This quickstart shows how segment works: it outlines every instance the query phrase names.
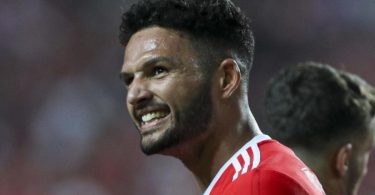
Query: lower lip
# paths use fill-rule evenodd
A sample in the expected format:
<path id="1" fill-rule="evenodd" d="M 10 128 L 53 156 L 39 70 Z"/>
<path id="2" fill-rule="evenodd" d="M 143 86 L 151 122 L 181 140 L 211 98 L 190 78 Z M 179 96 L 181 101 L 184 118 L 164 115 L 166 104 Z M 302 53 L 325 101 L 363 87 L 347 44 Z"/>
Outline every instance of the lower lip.
<path id="1" fill-rule="evenodd" d="M 152 131 L 157 129 L 158 128 L 162 127 L 164 123 L 165 124 L 168 120 L 170 115 L 169 113 L 168 115 L 162 118 L 152 121 L 148 123 L 142 123 L 141 125 L 141 129 L 140 127 L 141 134 L 146 134 L 151 132 Z"/>

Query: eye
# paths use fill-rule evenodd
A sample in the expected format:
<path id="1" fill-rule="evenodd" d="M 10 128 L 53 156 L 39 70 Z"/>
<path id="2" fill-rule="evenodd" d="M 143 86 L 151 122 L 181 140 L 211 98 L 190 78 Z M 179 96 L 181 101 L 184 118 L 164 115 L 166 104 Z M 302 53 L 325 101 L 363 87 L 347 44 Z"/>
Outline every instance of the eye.
<path id="1" fill-rule="evenodd" d="M 135 77 L 128 77 L 124 79 L 124 82 L 126 86 L 130 86 L 134 78 Z"/>
<path id="2" fill-rule="evenodd" d="M 157 66 L 152 69 L 152 74 L 155 76 L 161 75 L 167 73 L 168 71 L 165 67 Z"/>
<path id="3" fill-rule="evenodd" d="M 130 86 L 133 81 L 134 77 L 133 75 L 123 74 L 121 74 L 120 77 L 121 81 L 122 80 L 126 87 Z"/>

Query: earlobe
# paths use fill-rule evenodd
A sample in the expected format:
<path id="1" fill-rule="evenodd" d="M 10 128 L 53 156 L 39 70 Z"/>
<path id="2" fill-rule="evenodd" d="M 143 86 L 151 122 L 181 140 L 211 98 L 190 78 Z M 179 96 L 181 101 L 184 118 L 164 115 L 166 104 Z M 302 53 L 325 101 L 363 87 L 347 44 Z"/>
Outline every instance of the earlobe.
<path id="1" fill-rule="evenodd" d="M 227 98 L 231 96 L 235 90 L 239 87 L 241 78 L 241 74 L 238 66 L 235 60 L 230 58 L 223 60 L 220 65 L 219 70 L 222 72 L 220 80 L 220 87 L 222 92 L 222 96 L 223 98 Z"/>
<path id="2" fill-rule="evenodd" d="M 349 167 L 350 164 L 349 164 L 351 153 L 352 155 L 352 144 L 350 143 L 346 143 L 348 144 L 342 145 L 339 149 L 339 150 L 336 155 L 336 164 L 335 162 L 336 173 L 339 175 L 337 176 L 343 177 L 347 174 Z"/>

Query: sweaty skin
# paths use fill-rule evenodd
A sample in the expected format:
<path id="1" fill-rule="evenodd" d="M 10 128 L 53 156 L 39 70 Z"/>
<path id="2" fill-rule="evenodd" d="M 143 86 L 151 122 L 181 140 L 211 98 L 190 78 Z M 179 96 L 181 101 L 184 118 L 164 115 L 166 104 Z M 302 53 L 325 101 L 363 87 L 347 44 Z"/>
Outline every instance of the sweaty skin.
<path id="1" fill-rule="evenodd" d="M 125 49 L 124 63 L 122 69 L 121 75 L 128 90 L 127 99 L 128 110 L 140 134 L 141 140 L 141 147 L 144 153 L 149 154 L 158 153 L 173 156 L 181 160 L 184 164 L 195 176 L 202 190 L 206 189 L 220 168 L 235 152 L 252 138 L 261 133 L 251 112 L 248 103 L 247 95 L 240 81 L 241 76 L 236 61 L 232 58 L 225 58 L 217 64 L 212 64 L 217 68 L 208 73 L 202 70 L 201 60 L 197 52 L 187 34 L 166 28 L 156 27 L 150 27 L 139 31 L 131 37 Z"/>
<path id="2" fill-rule="evenodd" d="M 203 126 L 208 123 L 209 99 L 209 93 L 204 95 L 202 90 L 209 91 L 208 87 L 201 89 L 206 81 L 202 75 L 200 68 L 197 64 L 197 57 L 188 40 L 180 33 L 159 28 L 152 28 L 138 32 L 132 36 L 126 48 L 123 68 L 122 72 L 127 79 L 131 78 L 128 88 L 127 104 L 129 112 L 141 134 L 141 145 L 144 151 L 149 154 L 157 152 L 197 135 L 207 127 Z M 144 118 L 157 116 L 157 119 L 151 121 L 146 123 L 142 120 L 142 115 Z M 207 109 L 201 110 L 205 105 Z M 153 114 L 146 116 L 147 112 Z"/>

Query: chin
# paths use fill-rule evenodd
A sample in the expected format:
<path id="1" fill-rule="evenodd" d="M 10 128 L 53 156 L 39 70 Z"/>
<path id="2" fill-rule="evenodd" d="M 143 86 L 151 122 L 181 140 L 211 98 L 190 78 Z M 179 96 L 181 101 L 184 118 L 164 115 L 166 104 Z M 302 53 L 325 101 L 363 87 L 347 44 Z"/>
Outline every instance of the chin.
<path id="1" fill-rule="evenodd" d="M 191 151 L 193 146 L 200 136 L 195 136 L 187 134 L 180 132 L 186 132 L 186 129 L 168 129 L 162 132 L 157 132 L 157 131 L 151 134 L 143 136 L 141 140 L 141 149 L 146 155 L 159 154 L 177 157 L 178 158 L 182 157 Z"/>
<path id="2" fill-rule="evenodd" d="M 158 154 L 162 154 L 162 153 L 170 148 L 173 148 L 173 146 L 178 144 L 178 139 L 176 139 L 176 135 L 174 135 L 170 129 L 163 130 L 159 129 L 160 130 L 156 130 L 151 133 L 143 135 L 141 135 L 141 148 L 143 152 L 147 155 Z"/>
<path id="3" fill-rule="evenodd" d="M 163 150 L 163 149 L 155 145 L 149 144 L 147 144 L 141 143 L 141 149 L 143 153 L 147 155 L 151 155 L 161 153 L 159 152 Z"/>
<path id="4" fill-rule="evenodd" d="M 152 139 L 147 137 L 152 135 L 146 135 L 141 138 L 141 148 L 144 154 L 149 155 L 156 154 L 163 150 L 165 146 L 164 147 L 160 140 L 156 139 Z"/>

